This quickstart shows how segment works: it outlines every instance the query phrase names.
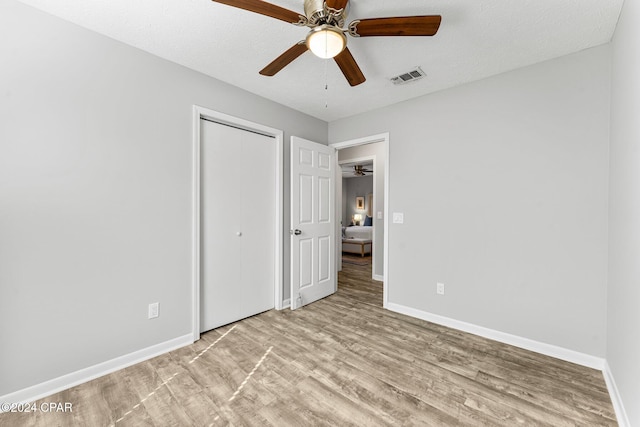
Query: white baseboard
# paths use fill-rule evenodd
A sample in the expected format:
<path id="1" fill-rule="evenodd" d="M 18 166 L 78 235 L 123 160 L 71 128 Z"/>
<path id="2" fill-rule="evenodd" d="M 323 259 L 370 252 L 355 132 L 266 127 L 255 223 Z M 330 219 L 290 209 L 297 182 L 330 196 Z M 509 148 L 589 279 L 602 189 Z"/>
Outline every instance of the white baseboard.
<path id="1" fill-rule="evenodd" d="M 561 347 L 540 342 L 487 328 L 464 322 L 401 305 L 389 302 L 386 308 L 392 311 L 407 315 L 441 325 L 473 334 L 552 357 L 563 360 L 594 369 L 603 370 L 606 364 L 605 359 Z"/>
<path id="2" fill-rule="evenodd" d="M 283 309 L 290 308 L 291 304 L 291 302 L 290 298 L 284 300 L 282 306 Z"/>
<path id="3" fill-rule="evenodd" d="M 193 343 L 193 337 L 191 333 L 121 356 L 62 376 L 0 397 L 0 402 L 15 403 L 29 403 L 105 375 L 182 347 L 189 345 Z"/>
<path id="4" fill-rule="evenodd" d="M 605 368 L 603 369 L 603 373 L 604 377 L 615 412 L 617 419 L 619 427 L 630 427 L 631 425 L 625 409 L 623 405 L 622 400 L 615 382 L 613 375 L 607 362 L 605 360 Z"/>
<path id="5" fill-rule="evenodd" d="M 384 279 L 383 275 L 381 275 L 373 274 L 372 278 L 374 279 L 372 280 L 380 281 L 384 281 Z"/>

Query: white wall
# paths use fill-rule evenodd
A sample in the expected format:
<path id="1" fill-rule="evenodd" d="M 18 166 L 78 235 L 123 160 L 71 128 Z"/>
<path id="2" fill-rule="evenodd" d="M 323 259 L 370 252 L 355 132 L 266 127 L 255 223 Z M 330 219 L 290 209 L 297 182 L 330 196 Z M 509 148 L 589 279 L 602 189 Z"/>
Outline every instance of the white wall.
<path id="1" fill-rule="evenodd" d="M 341 198 L 341 211 L 342 209 L 341 218 L 341 226 L 348 226 L 350 222 L 351 214 L 349 207 L 348 207 L 350 203 L 348 198 L 347 191 L 348 185 L 347 178 L 342 178 L 341 180 L 342 182 L 340 190 Z"/>
<path id="2" fill-rule="evenodd" d="M 640 426 L 640 313 L 640 3 L 636 0 L 626 0 L 613 41 L 612 99 L 610 163 L 609 259 L 607 359 L 629 418 L 630 425 Z"/>
<path id="3" fill-rule="evenodd" d="M 326 143 L 328 124 L 10 0 L 0 1 L 0 239 L 0 396 L 191 332 L 192 112 L 193 103 L 285 131 L 286 175 L 290 134 Z M 147 304 L 160 302 L 160 318 L 147 321 Z M 288 271 L 288 231 L 287 235 L 284 272 Z M 289 210 L 285 205 L 285 229 Z M 289 191 L 285 181 L 285 201 Z"/>
<path id="4" fill-rule="evenodd" d="M 358 213 L 362 215 L 362 221 L 364 221 L 366 214 L 366 195 L 373 192 L 373 175 L 358 177 L 350 178 L 343 178 L 343 193 L 346 192 L 346 204 L 343 204 L 343 225 L 349 225 L 352 216 Z M 356 210 L 356 197 L 363 197 L 365 201 L 365 210 Z"/>
<path id="5" fill-rule="evenodd" d="M 389 302 L 595 356 L 605 357 L 607 254 L 607 199 L 610 73 L 610 47 L 604 46 L 331 123 L 329 127 L 329 141 L 342 141 L 390 131 L 389 212 L 404 212 L 404 224 L 389 224 Z M 436 296 L 436 282 L 445 282 L 446 296 Z"/>

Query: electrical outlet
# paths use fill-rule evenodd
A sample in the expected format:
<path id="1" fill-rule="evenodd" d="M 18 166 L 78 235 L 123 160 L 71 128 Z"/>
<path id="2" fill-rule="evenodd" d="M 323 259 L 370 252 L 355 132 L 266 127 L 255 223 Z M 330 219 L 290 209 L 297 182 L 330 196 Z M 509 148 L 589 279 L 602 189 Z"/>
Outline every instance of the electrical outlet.
<path id="1" fill-rule="evenodd" d="M 156 318 L 159 316 L 159 303 L 157 302 L 155 303 L 153 303 L 149 304 L 148 309 L 148 317 L 149 319 Z"/>
<path id="2" fill-rule="evenodd" d="M 445 293 L 445 287 L 444 283 L 437 283 L 437 288 L 436 290 L 438 295 L 444 295 Z"/>
<path id="3" fill-rule="evenodd" d="M 394 212 L 393 215 L 393 223 L 399 224 L 403 224 L 404 222 L 404 214 L 402 213 Z"/>

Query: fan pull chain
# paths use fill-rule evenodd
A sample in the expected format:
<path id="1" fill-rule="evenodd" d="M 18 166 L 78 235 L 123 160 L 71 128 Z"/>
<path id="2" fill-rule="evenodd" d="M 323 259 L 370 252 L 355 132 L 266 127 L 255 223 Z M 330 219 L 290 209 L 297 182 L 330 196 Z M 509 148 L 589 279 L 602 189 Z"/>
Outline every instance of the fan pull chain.
<path id="1" fill-rule="evenodd" d="M 328 86 L 325 82 L 325 108 L 328 108 Z"/>
<path id="2" fill-rule="evenodd" d="M 328 109 L 328 65 L 329 59 L 326 59 L 325 62 L 325 71 L 325 108 Z"/>

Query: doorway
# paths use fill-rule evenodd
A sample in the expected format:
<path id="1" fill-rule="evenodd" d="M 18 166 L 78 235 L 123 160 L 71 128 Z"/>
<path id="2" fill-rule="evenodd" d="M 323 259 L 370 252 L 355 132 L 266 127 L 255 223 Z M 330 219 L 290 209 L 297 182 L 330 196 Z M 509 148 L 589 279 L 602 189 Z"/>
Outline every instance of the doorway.
<path id="1" fill-rule="evenodd" d="M 375 144 L 379 144 L 379 152 L 367 155 L 376 159 L 376 183 L 373 197 L 375 206 L 372 213 L 376 222 L 381 225 L 373 236 L 372 258 L 373 266 L 372 277 L 376 280 L 383 282 L 383 307 L 387 307 L 388 297 L 388 253 L 389 203 L 389 132 L 336 143 L 329 145 L 337 149 L 340 156 L 340 151 L 352 148 L 362 148 L 371 147 Z M 341 206 L 337 206 L 336 213 L 337 235 L 341 235 L 341 227 L 342 211 Z M 337 195 L 337 204 L 340 205 L 342 200 L 342 192 L 341 185 L 337 185 L 336 191 Z M 340 260 L 341 246 L 336 251 L 338 263 Z M 355 154 L 354 158 L 363 158 L 368 154 Z"/>
<path id="2" fill-rule="evenodd" d="M 360 147 L 342 149 L 338 153 L 338 164 L 341 169 L 342 180 L 336 187 L 337 194 L 341 194 L 340 200 L 341 204 L 342 221 L 341 252 L 338 263 L 340 272 L 345 264 L 355 264 L 361 266 L 369 266 L 369 277 L 382 282 L 382 275 L 376 275 L 373 260 L 377 249 L 376 240 L 376 232 L 378 228 L 382 229 L 382 209 L 379 209 L 380 218 L 376 218 L 378 213 L 376 207 L 377 197 L 383 193 L 375 187 L 377 182 L 376 165 L 377 161 L 375 155 L 370 155 L 359 157 L 361 150 L 355 153 L 352 152 Z M 364 147 L 365 151 L 378 152 L 377 148 L 370 145 Z"/>

